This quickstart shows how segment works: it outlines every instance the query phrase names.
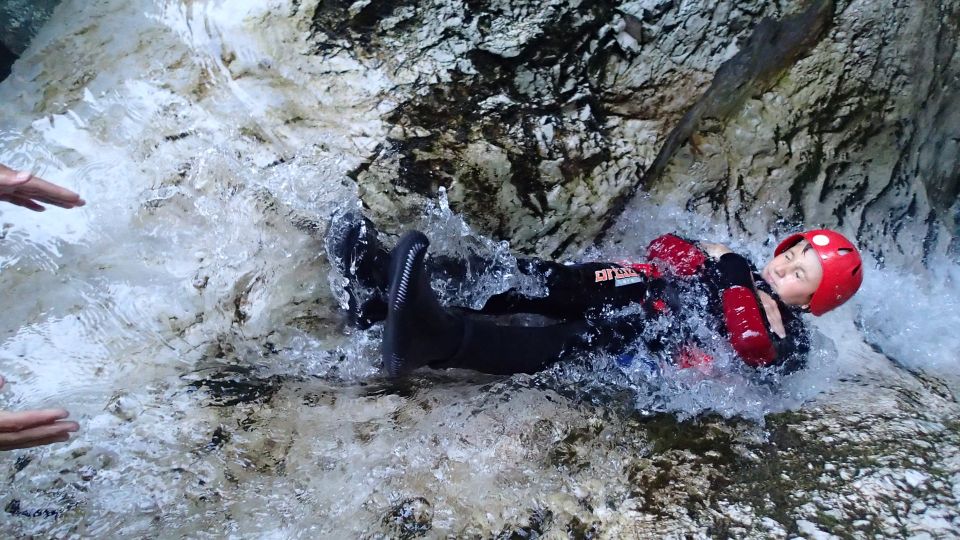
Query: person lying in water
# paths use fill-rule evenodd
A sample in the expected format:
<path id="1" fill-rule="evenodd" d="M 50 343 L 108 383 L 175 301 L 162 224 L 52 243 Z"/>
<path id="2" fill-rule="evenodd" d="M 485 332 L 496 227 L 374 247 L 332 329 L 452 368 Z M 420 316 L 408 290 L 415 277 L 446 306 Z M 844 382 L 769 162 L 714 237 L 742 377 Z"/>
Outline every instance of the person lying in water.
<path id="1" fill-rule="evenodd" d="M 697 330 L 704 320 L 714 336 L 725 335 L 737 357 L 752 367 L 780 366 L 786 372 L 802 367 L 809 348 L 809 335 L 801 316 L 805 311 L 819 316 L 843 304 L 857 291 L 863 280 L 862 260 L 856 247 L 842 235 L 832 230 L 812 230 L 790 235 L 778 245 L 770 262 L 759 273 L 747 259 L 718 244 L 697 243 L 674 234 L 664 234 L 650 243 L 643 263 L 594 262 L 568 265 L 534 258 L 517 260 L 519 272 L 539 279 L 547 289 L 544 296 L 530 296 L 513 289 L 490 297 L 480 310 L 441 306 L 430 284 L 430 273 L 465 276 L 466 265 L 486 264 L 490 261 L 464 261 L 441 256 L 426 258 L 429 240 L 417 230 L 405 234 L 390 253 L 380 243 L 372 222 L 354 213 L 333 221 L 327 235 L 327 250 L 333 264 L 347 278 L 348 320 L 361 329 L 385 320 L 382 348 L 384 366 L 389 376 L 400 377 L 419 367 L 469 369 L 492 374 L 536 373 L 570 353 L 601 351 L 622 357 L 641 339 L 649 351 L 666 357 L 680 367 L 704 366 L 712 362 L 710 339 Z M 502 325 L 478 315 L 535 314 L 555 319 L 556 323 L 539 326 Z"/>

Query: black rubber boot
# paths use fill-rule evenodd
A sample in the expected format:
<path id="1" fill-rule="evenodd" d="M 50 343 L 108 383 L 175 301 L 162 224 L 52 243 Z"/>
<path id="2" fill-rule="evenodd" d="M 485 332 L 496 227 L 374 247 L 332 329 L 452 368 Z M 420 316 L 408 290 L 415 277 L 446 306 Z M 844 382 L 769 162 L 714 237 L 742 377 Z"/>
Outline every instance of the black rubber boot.
<path id="1" fill-rule="evenodd" d="M 326 248 L 329 261 L 347 280 L 346 290 L 348 297 L 348 323 L 352 326 L 365 329 L 386 318 L 387 308 L 386 299 L 388 272 L 390 256 L 377 239 L 377 232 L 372 222 L 357 212 L 351 211 L 331 219 L 326 237 Z"/>
<path id="2" fill-rule="evenodd" d="M 415 369 L 433 363 L 446 361 L 454 355 L 463 337 L 463 319 L 440 305 L 430 285 L 423 263 L 430 241 L 419 231 L 411 231 L 404 235 L 393 250 L 390 265 L 390 285 L 388 297 L 388 311 L 382 343 L 383 362 L 389 377 L 399 377 Z"/>

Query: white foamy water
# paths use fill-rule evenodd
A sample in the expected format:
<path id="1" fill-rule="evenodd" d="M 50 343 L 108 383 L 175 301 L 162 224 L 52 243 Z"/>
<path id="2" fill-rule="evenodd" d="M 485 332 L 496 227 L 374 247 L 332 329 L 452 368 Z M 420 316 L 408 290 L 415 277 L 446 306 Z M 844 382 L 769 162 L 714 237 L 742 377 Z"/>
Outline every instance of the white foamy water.
<path id="1" fill-rule="evenodd" d="M 2 408 L 68 407 L 82 429 L 70 443 L 0 456 L 8 470 L 3 528 L 19 536 L 327 537 L 398 534 L 390 516 L 429 514 L 433 532 L 455 535 L 485 534 L 522 521 L 542 506 L 577 514 L 587 492 L 598 501 L 630 498 L 624 463 L 650 446 L 617 420 L 620 409 L 689 418 L 710 413 L 761 421 L 766 413 L 795 409 L 836 388 L 838 379 L 872 370 L 905 378 L 864 344 L 864 336 L 904 365 L 936 375 L 956 372 L 949 351 L 955 351 L 957 282 L 869 268 L 863 291 L 851 305 L 814 323 L 823 337 L 808 367 L 774 385 L 762 384 L 721 356 L 722 377 L 592 358 L 556 366 L 543 374 L 505 379 L 459 373 L 425 373 L 397 386 L 379 378 L 379 328 L 364 332 L 342 328 L 321 239 L 327 215 L 359 204 L 357 188 L 347 176 L 387 134 L 381 116 L 392 107 L 391 74 L 344 54 L 331 59 L 308 55 L 309 11 L 305 3 L 114 2 L 64 2 L 0 88 L 0 162 L 35 172 L 81 193 L 89 202 L 83 209 L 35 214 L 9 206 L 1 207 L 0 280 L 5 309 L 0 321 L 0 371 L 10 383 L 0 396 Z M 760 262 L 774 239 L 758 233 L 751 238 L 731 238 L 722 225 L 680 210 L 639 202 L 621 221 L 618 241 L 582 255 L 581 260 L 630 257 L 665 230 L 725 243 Z M 431 234 L 434 253 L 488 255 L 500 263 L 454 293 L 469 306 L 511 285 L 538 290 L 516 274 L 508 244 L 476 234 L 440 197 L 415 224 Z M 555 445 L 585 428 L 617 442 L 575 459 L 553 454 Z M 570 473 L 579 460 L 590 464 L 584 477 Z M 926 312 L 908 308 L 916 300 L 931 307 Z M 15 455 L 27 459 L 21 471 L 11 463 Z"/>
<path id="2" fill-rule="evenodd" d="M 895 268 L 887 268 L 867 275 L 863 292 L 856 298 L 860 307 L 857 318 L 867 339 L 902 366 L 952 378 L 955 393 L 960 391 L 960 335 L 956 330 L 960 319 L 960 268 L 948 261 L 933 261 L 931 271 L 921 273 Z"/>

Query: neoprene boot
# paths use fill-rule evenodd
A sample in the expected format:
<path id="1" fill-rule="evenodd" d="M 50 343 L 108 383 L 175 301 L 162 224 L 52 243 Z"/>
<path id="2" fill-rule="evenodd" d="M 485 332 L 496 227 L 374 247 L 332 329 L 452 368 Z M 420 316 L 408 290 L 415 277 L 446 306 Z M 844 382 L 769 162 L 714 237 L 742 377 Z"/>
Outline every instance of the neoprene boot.
<path id="1" fill-rule="evenodd" d="M 464 323 L 463 318 L 449 311 L 440 305 L 430 285 L 424 266 L 424 260 L 429 244 L 428 239 L 418 231 L 410 231 L 402 237 L 392 252 L 389 276 L 388 310 L 382 343 L 382 354 L 385 368 L 390 377 L 399 377 L 415 369 L 433 363 L 446 361 L 454 355 L 462 340 Z"/>
<path id="2" fill-rule="evenodd" d="M 329 260 L 347 280 L 345 290 L 348 296 L 348 322 L 351 326 L 366 329 L 376 322 L 384 320 L 387 312 L 386 295 L 390 255 L 379 242 L 376 229 L 371 221 L 357 212 L 351 211 L 341 215 L 336 215 L 331 219 L 325 241 Z"/>

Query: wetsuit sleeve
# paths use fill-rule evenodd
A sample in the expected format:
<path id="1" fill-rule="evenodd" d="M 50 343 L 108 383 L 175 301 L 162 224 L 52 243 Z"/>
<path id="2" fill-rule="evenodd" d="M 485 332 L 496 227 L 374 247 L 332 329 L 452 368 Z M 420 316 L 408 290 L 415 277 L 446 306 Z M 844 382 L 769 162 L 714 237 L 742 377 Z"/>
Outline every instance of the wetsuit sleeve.
<path id="1" fill-rule="evenodd" d="M 744 362 L 755 367 L 767 366 L 776 361 L 778 356 L 776 347 L 769 331 L 765 313 L 754 286 L 749 262 L 741 256 L 733 253 L 727 253 L 720 258 L 715 267 L 716 278 L 721 297 L 723 318 L 731 345 Z"/>
<path id="2" fill-rule="evenodd" d="M 665 234 L 652 241 L 647 250 L 647 260 L 663 266 L 674 274 L 680 276 L 691 276 L 699 272 L 709 257 L 691 241 L 673 234 Z"/>

